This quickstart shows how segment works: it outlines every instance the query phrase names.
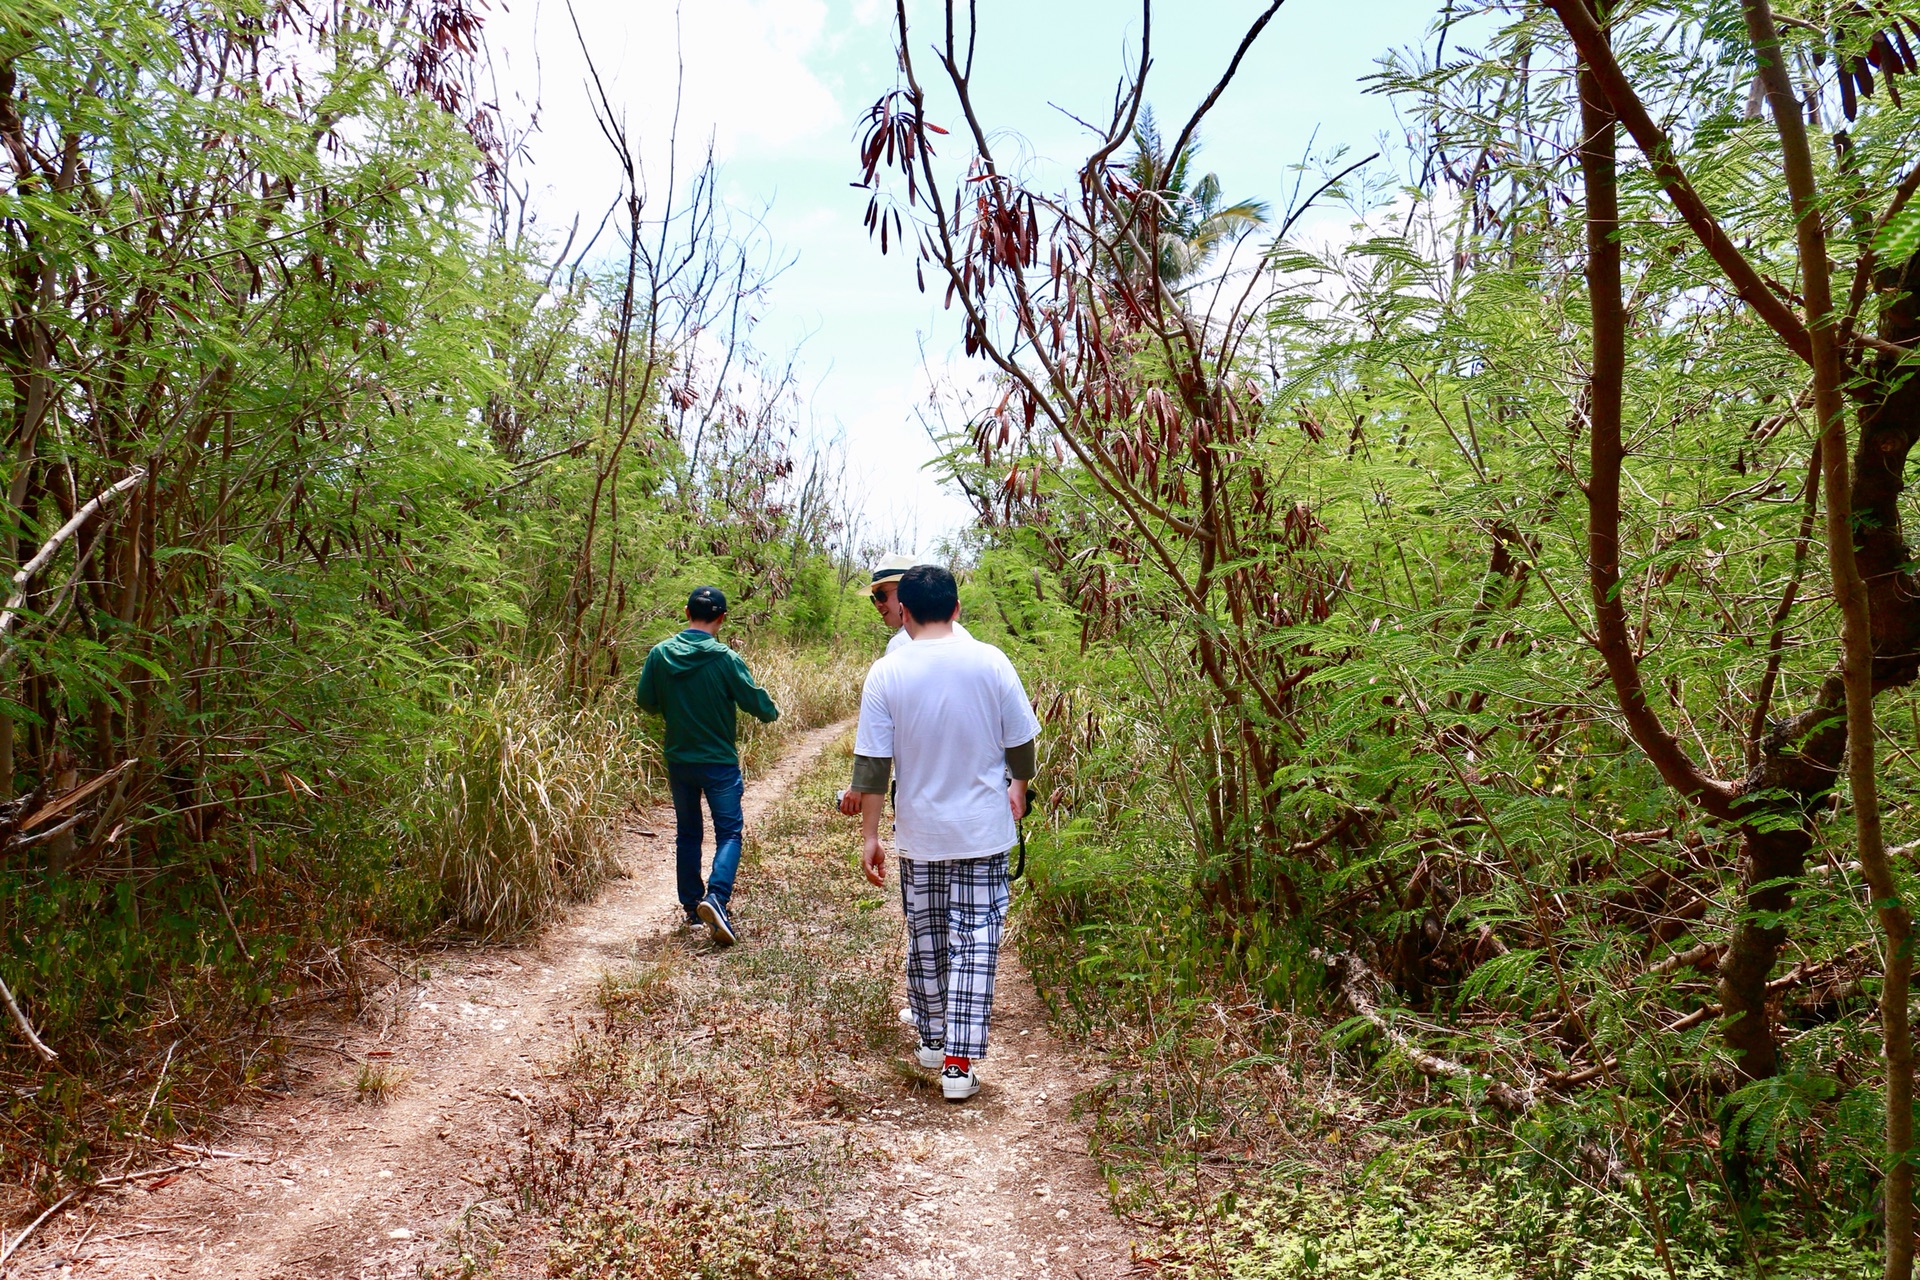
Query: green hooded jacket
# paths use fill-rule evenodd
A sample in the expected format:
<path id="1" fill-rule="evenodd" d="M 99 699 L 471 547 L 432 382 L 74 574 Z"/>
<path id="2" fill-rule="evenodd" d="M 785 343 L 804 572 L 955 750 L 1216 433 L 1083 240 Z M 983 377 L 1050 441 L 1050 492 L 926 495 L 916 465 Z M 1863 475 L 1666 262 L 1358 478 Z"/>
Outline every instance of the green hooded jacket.
<path id="1" fill-rule="evenodd" d="M 665 718 L 664 757 L 668 764 L 737 765 L 736 707 L 769 724 L 780 714 L 768 693 L 756 684 L 745 662 L 730 647 L 702 631 L 689 628 L 654 646 L 648 654 L 637 687 L 636 703 L 642 710 L 660 713 Z"/>

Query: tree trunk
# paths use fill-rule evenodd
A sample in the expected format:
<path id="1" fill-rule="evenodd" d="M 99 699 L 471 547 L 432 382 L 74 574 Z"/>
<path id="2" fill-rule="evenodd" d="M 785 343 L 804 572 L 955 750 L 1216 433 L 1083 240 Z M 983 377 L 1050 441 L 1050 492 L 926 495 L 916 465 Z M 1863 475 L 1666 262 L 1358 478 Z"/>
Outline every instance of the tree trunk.
<path id="1" fill-rule="evenodd" d="M 1780 141 L 1785 176 L 1796 214 L 1796 242 L 1810 343 L 1814 402 L 1820 425 L 1828 558 L 1833 594 L 1841 617 L 1841 674 L 1846 712 L 1846 756 L 1856 832 L 1855 849 L 1884 939 L 1883 981 L 1879 1000 L 1885 1064 L 1885 1280 L 1909 1280 L 1912 1274 L 1914 1213 L 1912 1164 L 1913 1049 L 1908 1009 L 1912 965 L 1911 920 L 1885 850 L 1879 802 L 1874 719 L 1876 644 L 1869 594 L 1856 553 L 1851 460 L 1848 456 L 1842 364 L 1834 313 L 1823 214 L 1800 101 L 1795 93 L 1767 0 L 1745 0 L 1743 11 Z"/>

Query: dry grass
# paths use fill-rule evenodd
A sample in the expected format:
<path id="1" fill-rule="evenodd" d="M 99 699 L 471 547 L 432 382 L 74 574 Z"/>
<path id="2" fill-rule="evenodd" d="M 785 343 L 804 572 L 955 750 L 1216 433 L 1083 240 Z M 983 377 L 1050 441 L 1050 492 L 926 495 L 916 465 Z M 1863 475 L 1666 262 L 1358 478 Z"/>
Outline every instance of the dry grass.
<path id="1" fill-rule="evenodd" d="M 542 1105 L 503 1195 L 544 1226 L 546 1272 L 552 1277 L 714 1275 L 827 1280 L 854 1275 L 863 1250 L 859 1226 L 830 1212 L 836 1198 L 886 1156 L 839 1120 L 879 1106 L 899 1088 L 887 1065 L 902 1047 L 892 1001 L 902 946 L 896 923 L 851 862 L 846 828 L 828 814 L 828 802 L 847 766 L 845 751 L 830 754 L 750 836 L 733 915 L 746 943 L 723 952 L 685 934 L 653 940 L 599 989 L 602 1022 L 576 1043 L 557 1090 Z"/>
<path id="2" fill-rule="evenodd" d="M 578 707 L 558 688 L 556 672 L 542 668 L 518 671 L 489 693 L 452 712 L 429 752 L 421 784 L 399 813 L 398 843 L 406 859 L 439 886 L 448 915 L 463 930 L 488 938 L 512 935 L 541 921 L 558 905 L 589 895 L 614 869 L 612 820 L 631 799 L 664 795 L 664 776 L 657 752 L 625 701 L 631 691 Z M 873 655 L 770 645 L 747 654 L 757 680 L 772 694 L 783 715 L 771 726 L 742 717 L 740 744 L 743 763 L 750 771 L 772 763 L 792 735 L 834 722 L 856 711 L 862 679 Z"/>
<path id="3" fill-rule="evenodd" d="M 606 701 L 575 707 L 555 687 L 552 671 L 520 671 L 475 702 L 450 714 L 442 734 L 429 750 L 420 786 L 400 813 L 402 853 L 439 887 L 449 914 L 460 928 L 488 938 L 510 934 L 537 923 L 558 904 L 588 895 L 615 868 L 611 821 L 648 773 L 652 748 Z"/>
<path id="4" fill-rule="evenodd" d="M 750 772 L 770 764 L 780 754 L 788 737 L 833 723 L 857 713 L 863 677 L 880 652 L 834 646 L 801 650 L 783 644 L 749 648 L 744 653 L 757 681 L 770 692 L 781 712 L 781 718 L 770 726 L 742 716 L 739 743 L 743 766 Z"/>
<path id="5" fill-rule="evenodd" d="M 396 1064 L 368 1061 L 360 1064 L 355 1074 L 354 1089 L 356 1101 L 364 1105 L 383 1106 L 395 1099 L 413 1074 L 412 1068 Z"/>

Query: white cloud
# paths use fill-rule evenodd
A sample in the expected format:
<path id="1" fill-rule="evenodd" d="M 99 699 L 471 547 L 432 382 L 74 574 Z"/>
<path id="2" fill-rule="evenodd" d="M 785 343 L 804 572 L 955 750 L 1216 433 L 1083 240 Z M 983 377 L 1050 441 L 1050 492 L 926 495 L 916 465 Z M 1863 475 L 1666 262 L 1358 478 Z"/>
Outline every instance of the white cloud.
<path id="1" fill-rule="evenodd" d="M 677 6 L 684 71 L 683 118 L 712 128 L 723 158 L 747 148 L 779 149 L 824 132 L 843 117 L 838 103 L 807 62 L 823 37 L 827 10 L 822 0 L 702 0 L 679 6 L 659 0 L 605 6 L 623 16 L 629 30 L 671 30 Z M 632 68 L 639 108 L 656 117 L 670 109 L 675 79 L 680 72 L 673 50 L 661 42 L 650 42 L 639 49 Z"/>
<path id="2" fill-rule="evenodd" d="M 828 10 L 825 0 L 577 0 L 570 11 L 564 0 L 530 0 L 490 16 L 486 31 L 497 65 L 499 104 L 513 123 L 539 117 L 522 169 L 549 224 L 568 221 L 576 209 L 595 220 L 620 190 L 615 156 L 595 119 L 589 80 L 594 72 L 658 191 L 668 171 L 671 144 L 677 145 L 677 171 L 684 178 L 712 140 L 718 159 L 784 153 L 841 140 L 845 110 L 810 64 L 826 36 Z"/>
<path id="3" fill-rule="evenodd" d="M 916 363 L 892 370 L 893 377 L 869 376 L 842 388 L 838 409 L 848 447 L 849 473 L 869 522 L 869 536 L 888 542 L 890 551 L 931 552 L 938 540 L 971 522 L 973 510 L 961 494 L 943 489 L 928 465 L 937 452 L 916 415 L 928 405 L 929 371 Z M 976 377 L 979 362 L 968 361 L 965 368 L 953 367 L 930 351 L 935 379 Z"/>

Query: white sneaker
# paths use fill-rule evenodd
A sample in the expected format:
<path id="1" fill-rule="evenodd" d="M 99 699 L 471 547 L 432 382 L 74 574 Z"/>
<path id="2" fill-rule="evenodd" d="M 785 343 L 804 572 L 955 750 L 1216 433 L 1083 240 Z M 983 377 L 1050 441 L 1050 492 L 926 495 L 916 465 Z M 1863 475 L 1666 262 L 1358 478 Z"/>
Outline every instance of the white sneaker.
<path id="1" fill-rule="evenodd" d="M 898 1018 L 901 1023 L 910 1025 L 915 1022 L 913 1011 L 910 1007 L 904 1007 L 899 1010 Z"/>
<path id="2" fill-rule="evenodd" d="M 979 1092 L 980 1084 L 977 1072 L 970 1066 L 964 1070 L 956 1066 L 948 1066 L 943 1069 L 941 1082 L 944 1098 L 950 1102 L 962 1102 L 972 1097 Z"/>
<path id="3" fill-rule="evenodd" d="M 944 1050 L 921 1043 L 916 1050 L 915 1057 L 918 1064 L 921 1068 L 931 1071 L 938 1071 L 942 1069 L 944 1062 Z"/>

